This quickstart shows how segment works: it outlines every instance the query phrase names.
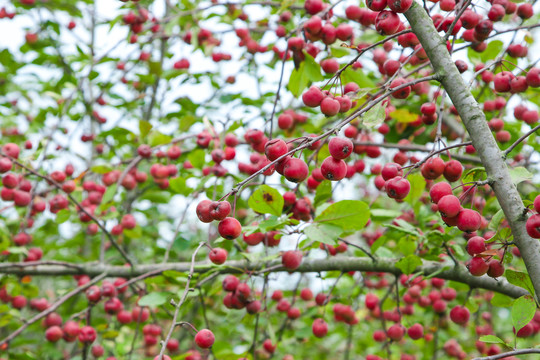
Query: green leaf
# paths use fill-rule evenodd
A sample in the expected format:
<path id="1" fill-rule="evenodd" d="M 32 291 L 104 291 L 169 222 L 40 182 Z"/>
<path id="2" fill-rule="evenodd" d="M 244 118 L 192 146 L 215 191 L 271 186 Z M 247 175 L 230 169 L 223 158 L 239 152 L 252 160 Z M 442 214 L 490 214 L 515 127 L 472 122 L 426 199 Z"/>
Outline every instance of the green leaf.
<path id="1" fill-rule="evenodd" d="M 503 307 L 509 307 L 513 305 L 514 299 L 510 297 L 500 293 L 495 292 L 495 293 L 491 300 L 491 304 L 494 306 Z"/>
<path id="2" fill-rule="evenodd" d="M 341 57 L 349 55 L 351 52 L 350 50 L 345 48 L 333 46 L 333 47 L 330 48 L 330 51 L 332 55 L 332 57 L 337 58 L 341 58 Z"/>
<path id="3" fill-rule="evenodd" d="M 106 204 L 110 202 L 113 198 L 116 193 L 117 188 L 117 184 L 112 184 L 114 185 L 109 186 L 105 192 L 102 199 L 102 204 Z"/>
<path id="4" fill-rule="evenodd" d="M 166 303 L 169 296 L 169 294 L 164 292 L 153 292 L 144 296 L 139 299 L 138 304 L 140 306 L 144 306 L 155 307 L 160 306 Z"/>
<path id="5" fill-rule="evenodd" d="M 154 203 L 158 203 L 165 204 L 169 202 L 171 198 L 171 194 L 169 192 L 165 191 L 161 191 L 155 190 L 157 191 L 148 191 L 141 196 L 140 199 L 143 199 L 148 200 Z"/>
<path id="6" fill-rule="evenodd" d="M 371 88 L 375 87 L 375 83 L 368 77 L 364 73 L 361 69 L 353 69 L 349 66 L 341 75 L 341 79 L 344 84 L 351 82 L 356 83 L 361 88 Z"/>
<path id="7" fill-rule="evenodd" d="M 372 252 L 376 257 L 383 258 L 394 258 L 395 255 L 394 252 L 389 249 L 385 247 L 381 246 L 381 247 L 377 249 L 374 253 Z"/>
<path id="8" fill-rule="evenodd" d="M 397 109 L 388 114 L 393 118 L 399 123 L 410 123 L 416 121 L 418 118 L 418 114 L 412 113 L 409 111 L 405 109 Z"/>
<path id="9" fill-rule="evenodd" d="M 512 284 L 520 287 L 528 291 L 531 295 L 535 294 L 531 279 L 527 273 L 517 271 L 509 269 L 505 270 L 505 276 L 508 282 Z"/>
<path id="10" fill-rule="evenodd" d="M 192 191 L 193 189 L 190 187 L 186 185 L 186 179 L 182 177 L 178 177 L 171 179 L 169 182 L 169 188 L 175 192 L 176 193 L 181 194 L 185 196 L 189 195 Z"/>
<path id="11" fill-rule="evenodd" d="M 123 234 L 128 237 L 134 239 L 138 239 L 142 237 L 142 230 L 141 226 L 136 226 L 135 228 L 131 229 L 125 229 L 123 230 Z"/>
<path id="12" fill-rule="evenodd" d="M 533 319 L 536 309 L 536 304 L 533 298 L 529 295 L 525 295 L 515 300 L 511 310 L 511 316 L 513 325 L 515 329 L 516 333 Z"/>
<path id="13" fill-rule="evenodd" d="M 413 254 L 417 248 L 417 243 L 409 237 L 407 236 L 408 237 L 403 237 L 399 240 L 398 245 L 399 250 L 403 253 L 404 256 L 407 256 Z"/>
<path id="14" fill-rule="evenodd" d="M 317 63 L 313 57 L 306 53 L 304 62 L 305 64 L 305 73 L 306 73 L 309 80 L 313 82 L 322 81 L 324 78 L 321 73 L 321 68 L 319 64 L 320 63 Z"/>
<path id="15" fill-rule="evenodd" d="M 150 146 L 154 147 L 160 145 L 168 144 L 172 141 L 172 137 L 164 134 L 158 131 L 154 130 L 149 133 L 149 142 Z"/>
<path id="16" fill-rule="evenodd" d="M 249 207 L 255 211 L 263 214 L 265 213 L 280 216 L 282 213 L 284 202 L 283 196 L 275 189 L 267 185 L 262 185 L 256 190 L 255 190 L 249 199 L 248 202 Z"/>
<path id="17" fill-rule="evenodd" d="M 146 137 L 152 128 L 153 126 L 147 121 L 143 120 L 139 120 L 139 127 L 140 135 L 142 138 L 146 138 Z"/>
<path id="18" fill-rule="evenodd" d="M 465 172 L 463 176 L 462 181 L 464 183 L 482 180 L 484 178 L 486 173 L 485 168 L 481 167 L 477 167 Z"/>
<path id="19" fill-rule="evenodd" d="M 110 166 L 104 165 L 97 165 L 90 168 L 93 173 L 102 174 L 104 174 L 109 172 L 113 170 L 112 169 Z"/>
<path id="20" fill-rule="evenodd" d="M 468 297 L 467 301 L 465 305 L 466 307 L 470 312 L 471 313 L 475 313 L 478 311 L 479 307 L 478 299 L 476 299 L 473 297 Z"/>
<path id="21" fill-rule="evenodd" d="M 387 103 L 379 102 L 365 113 L 363 116 L 363 120 L 362 124 L 369 128 L 373 129 L 383 123 L 386 117 L 385 110 Z"/>
<path id="22" fill-rule="evenodd" d="M 336 203 L 332 204 L 319 215 L 315 218 L 315 222 L 330 224 L 338 226 L 344 230 L 360 230 L 366 225 L 370 217 L 369 206 L 364 202 L 356 200 L 343 200 Z"/>
<path id="23" fill-rule="evenodd" d="M 279 218 L 275 217 L 270 217 L 269 219 L 261 221 L 258 225 L 258 228 L 263 232 L 267 232 L 270 230 L 274 229 L 280 225 L 282 223 Z"/>
<path id="24" fill-rule="evenodd" d="M 315 207 L 319 204 L 324 202 L 332 197 L 332 186 L 331 181 L 327 180 L 323 180 L 317 187 L 314 202 Z"/>
<path id="25" fill-rule="evenodd" d="M 531 180 L 533 177 L 532 173 L 529 172 L 526 168 L 522 167 L 516 167 L 511 169 L 510 170 L 510 175 L 512 180 L 516 185 L 522 182 L 527 180 Z"/>
<path id="26" fill-rule="evenodd" d="M 56 215 L 56 222 L 57 224 L 61 224 L 68 220 L 69 219 L 71 215 L 71 211 L 67 210 L 68 209 L 62 209 L 64 210 L 60 210 Z"/>
<path id="27" fill-rule="evenodd" d="M 490 42 L 489 42 L 486 48 L 480 55 L 481 61 L 485 63 L 489 61 L 489 60 L 496 59 L 500 52 L 502 51 L 504 44 L 502 41 L 498 40 L 494 40 Z"/>
<path id="28" fill-rule="evenodd" d="M 205 163 L 205 154 L 204 150 L 200 149 L 196 149 L 188 153 L 188 159 L 193 166 L 194 168 L 201 169 Z"/>
<path id="29" fill-rule="evenodd" d="M 499 226 L 501 222 L 504 217 L 504 213 L 502 209 L 500 209 L 492 218 L 489 225 L 490 228 L 495 230 L 498 229 Z"/>
<path id="30" fill-rule="evenodd" d="M 503 344 L 501 345 L 508 346 L 503 340 L 496 336 L 492 335 L 484 335 L 479 338 L 479 341 L 486 343 Z"/>
<path id="31" fill-rule="evenodd" d="M 503 47 L 503 42 L 498 40 L 494 40 L 489 42 L 485 50 L 481 53 L 475 51 L 470 47 L 467 52 L 469 59 L 475 63 L 479 63 L 480 62 L 485 63 L 493 59 L 497 58 L 497 56 L 501 51 Z"/>
<path id="32" fill-rule="evenodd" d="M 408 176 L 407 178 L 410 183 L 411 187 L 408 195 L 404 200 L 412 206 L 414 207 L 415 213 L 418 213 L 421 203 L 419 199 L 423 192 L 426 186 L 426 182 L 423 176 L 419 173 L 415 173 Z"/>
<path id="33" fill-rule="evenodd" d="M 315 223 L 310 225 L 304 229 L 304 233 L 310 240 L 324 243 L 330 245 L 337 245 L 337 238 L 342 234 L 343 230 L 341 227 L 335 225 L 327 224 L 321 224 Z"/>
<path id="34" fill-rule="evenodd" d="M 24 247 L 10 247 L 6 249 L 9 253 L 10 254 L 22 254 L 27 255 L 29 250 Z M 14 295 L 16 294 L 11 294 Z"/>
<path id="35" fill-rule="evenodd" d="M 370 210 L 372 219 L 386 219 L 391 218 L 393 219 L 403 214 L 402 213 L 402 212 L 397 210 L 385 209 L 372 209 Z"/>
<path id="36" fill-rule="evenodd" d="M 399 225 L 389 224 L 384 224 L 383 226 L 402 232 L 412 235 L 416 237 L 421 237 L 421 235 L 416 228 L 406 221 L 402 219 L 396 219 L 395 222 Z"/>
<path id="37" fill-rule="evenodd" d="M 182 131 L 188 131 L 193 124 L 197 122 L 197 118 L 193 115 L 187 115 L 180 118 L 179 125 L 179 130 Z"/>
<path id="38" fill-rule="evenodd" d="M 396 263 L 396 267 L 400 269 L 404 274 L 408 275 L 413 273 L 416 268 L 422 265 L 422 260 L 417 256 L 413 254 L 405 257 L 401 259 Z"/>
<path id="39" fill-rule="evenodd" d="M 307 86 L 309 82 L 309 77 L 305 69 L 305 61 L 300 64 L 299 69 L 293 69 L 293 70 L 289 79 L 288 88 L 295 97 L 298 97 Z"/>

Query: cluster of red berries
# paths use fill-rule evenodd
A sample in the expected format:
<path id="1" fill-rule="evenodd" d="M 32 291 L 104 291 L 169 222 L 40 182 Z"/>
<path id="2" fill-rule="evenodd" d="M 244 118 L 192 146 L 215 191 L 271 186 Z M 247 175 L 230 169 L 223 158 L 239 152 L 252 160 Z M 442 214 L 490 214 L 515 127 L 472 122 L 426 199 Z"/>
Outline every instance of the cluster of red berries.
<path id="1" fill-rule="evenodd" d="M 287 109 L 282 112 L 278 117 L 277 121 L 279 129 L 286 130 L 292 130 L 296 124 L 301 124 L 306 122 L 308 118 L 307 116 L 299 113 L 291 109 Z"/>
<path id="2" fill-rule="evenodd" d="M 344 113 L 348 111 L 353 107 L 353 103 L 350 97 L 346 94 L 342 96 L 334 96 L 327 90 L 320 90 L 318 86 L 313 85 L 302 95 L 302 99 L 305 105 L 309 107 L 319 107 L 322 113 L 327 116 L 333 116 L 339 113 Z"/>
<path id="3" fill-rule="evenodd" d="M 515 76 L 512 72 L 508 71 L 503 71 L 494 75 L 493 82 L 494 87 L 495 91 L 502 93 L 508 92 L 513 93 L 518 93 L 525 92 L 528 88 L 530 86 L 535 88 L 540 87 L 540 68 L 533 68 L 528 71 L 527 76 Z"/>
<path id="4" fill-rule="evenodd" d="M 381 171 L 381 174 L 375 178 L 375 186 L 380 190 L 384 189 L 389 197 L 398 200 L 402 200 L 409 194 L 410 190 L 410 183 L 407 179 L 403 178 L 403 172 L 402 168 L 399 164 L 393 163 L 385 164 Z"/>
<path id="5" fill-rule="evenodd" d="M 5 7 L 2 7 L 0 10 L 0 19 L 8 18 L 9 19 L 13 19 L 16 14 L 15 12 L 8 12 Z"/>
<path id="6" fill-rule="evenodd" d="M 223 304 L 229 309 L 235 309 L 239 310 L 245 308 L 249 314 L 255 314 L 259 312 L 261 308 L 261 302 L 255 299 L 255 295 L 247 283 L 240 283 L 240 281 L 235 275 L 228 275 L 223 279 L 222 284 L 223 290 L 227 292 L 226 296 L 223 299 Z"/>
<path id="7" fill-rule="evenodd" d="M 345 253 L 348 249 L 348 245 L 344 242 L 339 242 L 339 244 L 337 245 L 332 246 L 327 244 L 321 243 L 320 243 L 319 247 L 321 250 L 325 250 L 330 256 L 334 256 L 338 254 L 339 253 Z"/>
<path id="8" fill-rule="evenodd" d="M 231 211 L 231 206 L 229 202 L 225 201 L 217 201 L 203 200 L 197 205 L 196 210 L 197 215 L 200 221 L 207 223 L 211 222 L 215 220 L 220 221 L 218 225 L 218 231 L 221 236 L 231 241 L 241 235 L 242 228 L 240 222 L 233 217 L 228 217 Z"/>
<path id="9" fill-rule="evenodd" d="M 260 44 L 254 39 L 250 35 L 249 29 L 245 28 L 237 28 L 235 31 L 239 39 L 240 39 L 239 44 L 240 47 L 245 46 L 247 50 L 250 54 L 263 53 L 268 51 L 268 47 Z"/>
<path id="10" fill-rule="evenodd" d="M 3 201 L 14 201 L 15 206 L 22 207 L 27 206 L 31 201 L 31 197 L 30 193 L 32 189 L 31 183 L 23 178 L 10 173 L 3 176 L 2 181 L 3 187 L 0 194 Z M 0 173 L 7 173 L 12 169 L 13 165 L 11 158 L 18 159 L 20 153 L 20 149 L 18 145 L 13 143 L 7 143 L 2 146 L 2 152 L 5 156 L 0 157 Z"/>
<path id="11" fill-rule="evenodd" d="M 528 124 L 528 125 L 532 125 L 538 122 L 539 118 L 539 115 L 537 110 L 527 108 L 527 106 L 520 104 L 521 105 L 517 105 L 514 109 L 514 116 L 517 120 L 521 120 Z"/>
<path id="12" fill-rule="evenodd" d="M 478 14 L 474 10 L 470 9 L 465 10 L 456 24 L 458 30 L 462 27 L 466 29 L 461 37 L 465 40 L 472 43 L 473 50 L 480 52 L 484 51 L 488 45 L 484 42 L 489 36 L 493 29 L 493 22 L 501 21 L 505 15 L 510 15 L 515 13 L 523 19 L 527 19 L 533 16 L 533 9 L 531 4 L 525 3 L 518 5 L 506 0 L 495 0 L 492 4 L 487 14 L 487 19 L 483 19 L 482 15 Z M 456 3 L 452 0 L 444 0 L 449 6 L 441 7 L 443 10 L 452 11 Z M 509 50 L 512 55 L 523 56 L 525 54 L 516 53 L 517 48 Z M 441 16 L 436 20 L 440 22 L 444 21 L 442 15 L 436 14 Z M 444 3 L 441 0 L 441 5 Z M 434 21 L 436 25 L 438 23 Z"/>
<path id="13" fill-rule="evenodd" d="M 447 182 L 440 182 L 433 185 L 430 190 L 430 196 L 433 203 L 437 205 L 437 209 L 441 214 L 443 221 L 449 226 L 457 226 L 462 231 L 469 232 L 473 232 L 479 229 L 482 225 L 482 217 L 476 210 L 462 208 L 460 199 L 453 195 L 452 187 Z"/>

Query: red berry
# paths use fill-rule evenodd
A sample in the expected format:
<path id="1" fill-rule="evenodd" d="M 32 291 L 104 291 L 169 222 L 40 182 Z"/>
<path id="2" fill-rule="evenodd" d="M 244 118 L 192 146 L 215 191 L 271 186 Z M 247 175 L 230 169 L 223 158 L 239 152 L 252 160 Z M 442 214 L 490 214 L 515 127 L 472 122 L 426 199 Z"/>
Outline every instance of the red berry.
<path id="1" fill-rule="evenodd" d="M 482 218 L 480 214 L 476 211 L 471 209 L 462 209 L 457 217 L 457 227 L 462 231 L 468 232 L 472 232 L 478 230 L 482 223 Z"/>
<path id="2" fill-rule="evenodd" d="M 526 230 L 530 237 L 537 239 L 540 239 L 540 214 L 536 214 L 529 217 L 529 218 L 526 222 Z"/>
<path id="3" fill-rule="evenodd" d="M 321 102 L 320 104 L 320 108 L 322 113 L 327 116 L 333 116 L 337 114 L 340 110 L 341 105 L 340 105 L 339 101 L 334 98 L 329 97 L 325 97 Z"/>
<path id="4" fill-rule="evenodd" d="M 470 260 L 470 261 L 468 265 L 469 272 L 474 276 L 481 276 L 487 273 L 489 266 L 482 257 L 476 256 Z"/>
<path id="5" fill-rule="evenodd" d="M 325 336 L 328 332 L 328 325 L 322 318 L 318 318 L 313 321 L 312 328 L 313 333 L 316 337 L 321 338 Z"/>
<path id="6" fill-rule="evenodd" d="M 273 354 L 275 351 L 277 347 L 277 345 L 272 344 L 271 340 L 270 339 L 266 339 L 263 343 L 263 346 L 266 351 L 271 354 Z"/>
<path id="7" fill-rule="evenodd" d="M 405 198 L 409 194 L 410 188 L 410 184 L 408 180 L 398 176 L 391 179 L 386 182 L 385 187 L 387 193 L 389 197 L 400 200 Z"/>
<path id="8" fill-rule="evenodd" d="M 98 302 L 101 298 L 101 290 L 98 286 L 94 285 L 92 286 L 90 286 L 86 291 L 86 296 L 89 302 L 95 303 Z"/>
<path id="9" fill-rule="evenodd" d="M 460 202 L 459 198 L 453 195 L 446 195 L 441 198 L 437 204 L 438 205 L 438 209 L 442 216 L 452 218 L 457 216 L 460 212 L 462 208 Z"/>
<path id="10" fill-rule="evenodd" d="M 286 154 L 289 150 L 287 145 L 284 140 L 278 139 L 274 139 L 266 143 L 265 148 L 265 154 L 268 159 L 268 160 L 273 161 Z"/>
<path id="11" fill-rule="evenodd" d="M 230 217 L 227 217 L 218 224 L 218 231 L 221 236 L 226 239 L 231 240 L 236 238 L 241 235 L 242 228 L 240 222 L 234 218 Z"/>
<path id="12" fill-rule="evenodd" d="M 461 325 L 463 325 L 467 323 L 470 317 L 470 313 L 468 309 L 466 307 L 462 306 L 455 306 L 450 312 L 450 319 L 455 323 Z"/>
<path id="13" fill-rule="evenodd" d="M 231 210 L 231 206 L 229 202 L 225 201 L 215 201 L 210 204 L 210 216 L 215 220 L 220 221 L 224 219 L 230 214 Z"/>
<path id="14" fill-rule="evenodd" d="M 444 176 L 447 181 L 452 182 L 459 180 L 461 177 L 463 170 L 462 164 L 457 160 L 451 160 L 446 163 L 443 173 Z"/>
<path id="15" fill-rule="evenodd" d="M 391 10 L 397 13 L 403 13 L 407 11 L 412 5 L 413 0 L 388 0 L 388 5 Z"/>
<path id="16" fill-rule="evenodd" d="M 195 337 L 195 341 L 198 346 L 202 348 L 210 348 L 213 344 L 215 340 L 214 334 L 209 330 L 207 329 L 203 329 L 199 331 L 198 331 Z"/>
<path id="17" fill-rule="evenodd" d="M 408 335 L 411 339 L 416 340 L 422 338 L 424 334 L 424 330 L 422 325 L 417 323 L 416 323 L 410 327 L 407 331 Z"/>
<path id="18" fill-rule="evenodd" d="M 200 221 L 205 223 L 209 223 L 213 221 L 214 220 L 210 213 L 212 208 L 212 201 L 210 200 L 203 200 L 197 205 L 196 209 L 196 213 Z"/>
<path id="19" fill-rule="evenodd" d="M 387 333 L 388 337 L 394 341 L 400 341 L 403 337 L 405 332 L 405 328 L 400 324 L 395 324 L 388 328 Z"/>
<path id="20" fill-rule="evenodd" d="M 283 253 L 282 258 L 282 263 L 285 268 L 289 270 L 293 270 L 297 269 L 300 265 L 302 261 L 303 256 L 301 251 L 294 251 L 290 250 Z"/>
<path id="21" fill-rule="evenodd" d="M 62 338 L 63 334 L 63 333 L 62 329 L 58 326 L 52 326 L 47 329 L 45 333 L 45 336 L 48 342 L 56 342 Z"/>
<path id="22" fill-rule="evenodd" d="M 439 176 L 443 174 L 445 167 L 444 161 L 440 158 L 436 157 L 437 158 L 431 158 L 426 161 L 421 167 L 421 172 L 424 177 L 429 180 L 433 180 L 438 178 Z"/>
<path id="23" fill-rule="evenodd" d="M 309 173 L 309 169 L 306 163 L 302 159 L 296 158 L 289 158 L 286 162 L 283 168 L 283 174 L 287 180 L 297 183 L 303 181 L 308 177 Z"/>
<path id="24" fill-rule="evenodd" d="M 495 278 L 499 277 L 503 275 L 505 270 L 503 264 L 499 261 L 495 259 L 491 259 L 488 263 L 489 268 L 487 272 L 487 275 L 493 278 Z"/>
<path id="25" fill-rule="evenodd" d="M 227 275 L 224 279 L 222 283 L 222 286 L 225 291 L 230 292 L 234 292 L 236 289 L 239 283 L 240 283 L 238 278 L 236 276 L 232 275 Z"/>
<path id="26" fill-rule="evenodd" d="M 80 342 L 89 344 L 95 341 L 97 335 L 96 331 L 93 327 L 89 326 L 83 326 L 80 330 L 78 337 L 78 338 Z"/>
<path id="27" fill-rule="evenodd" d="M 479 254 L 485 251 L 486 251 L 485 239 L 482 237 L 478 236 L 474 236 L 468 240 L 466 248 L 467 252 L 472 256 Z"/>
<path id="28" fill-rule="evenodd" d="M 325 159 L 321 165 L 321 172 L 324 178 L 333 181 L 337 181 L 342 180 L 346 176 L 347 172 L 347 164 L 342 160 L 337 159 L 331 156 L 330 156 Z"/>
<path id="29" fill-rule="evenodd" d="M 353 144 L 349 139 L 334 137 L 329 141 L 328 148 L 331 156 L 337 159 L 344 159 L 350 156 L 354 148 Z"/>
<path id="30" fill-rule="evenodd" d="M 212 263 L 220 265 L 224 263 L 225 263 L 228 254 L 226 250 L 221 248 L 215 248 L 211 250 L 209 254 L 209 258 L 212 262 Z"/>
<path id="31" fill-rule="evenodd" d="M 309 107 L 316 107 L 320 105 L 322 101 L 325 97 L 321 90 L 317 87 L 313 85 L 302 95 L 302 99 L 305 105 Z"/>

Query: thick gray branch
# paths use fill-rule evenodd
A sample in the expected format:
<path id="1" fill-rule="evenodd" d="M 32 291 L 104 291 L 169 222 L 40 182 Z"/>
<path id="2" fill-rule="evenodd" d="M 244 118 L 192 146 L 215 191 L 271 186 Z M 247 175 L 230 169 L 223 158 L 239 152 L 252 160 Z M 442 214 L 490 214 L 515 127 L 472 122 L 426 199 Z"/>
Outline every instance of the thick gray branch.
<path id="1" fill-rule="evenodd" d="M 183 262 L 181 263 L 167 263 L 136 265 L 132 268 L 124 266 L 109 265 L 94 263 L 76 265 L 68 263 L 62 264 L 48 264 L 38 265 L 34 263 L 25 266 L 25 263 L 6 263 L 0 264 L 0 273 L 19 275 L 70 275 L 85 274 L 91 276 L 96 276 L 105 272 L 112 277 L 134 278 L 138 276 L 142 279 L 146 275 L 155 276 L 166 270 L 174 270 L 186 273 L 190 272 L 191 262 Z M 484 289 L 499 292 L 515 298 L 527 294 L 527 290 L 514 286 L 503 280 L 496 280 L 486 276 L 480 277 L 472 276 L 466 268 L 462 266 L 455 267 L 433 262 L 425 261 L 423 265 L 415 270 L 421 272 L 426 276 L 433 274 L 439 278 L 465 283 L 471 287 Z M 338 271 L 344 272 L 357 271 L 384 272 L 400 276 L 401 272 L 395 265 L 395 261 L 379 259 L 375 262 L 368 258 L 344 257 L 340 256 L 322 260 L 321 259 L 305 260 L 296 271 L 305 273 L 309 272 Z M 230 261 L 220 267 L 207 262 L 196 262 L 194 268 L 194 273 L 200 273 L 217 272 L 222 274 L 251 272 L 264 273 L 266 268 L 270 272 L 286 271 L 279 260 L 269 263 L 264 262 Z"/>
<path id="2" fill-rule="evenodd" d="M 521 197 L 512 181 L 509 170 L 506 165 L 502 154 L 487 124 L 484 113 L 470 91 L 456 67 L 447 49 L 446 44 L 436 30 L 430 17 L 419 4 L 413 2 L 413 6 L 404 14 L 426 52 L 436 74 L 440 76 L 440 81 L 456 108 L 471 138 L 473 144 L 486 170 L 488 178 L 513 233 L 514 240 L 522 255 L 525 265 L 533 283 L 537 297 L 540 298 L 540 242 L 528 236 L 525 228 L 526 212 Z"/>

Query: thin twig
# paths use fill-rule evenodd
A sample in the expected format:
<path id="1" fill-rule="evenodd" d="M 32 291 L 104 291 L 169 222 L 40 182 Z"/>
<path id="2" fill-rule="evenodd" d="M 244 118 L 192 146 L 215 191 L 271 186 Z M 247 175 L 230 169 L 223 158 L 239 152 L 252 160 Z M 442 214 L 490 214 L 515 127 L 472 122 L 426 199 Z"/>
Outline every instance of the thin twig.
<path id="1" fill-rule="evenodd" d="M 198 246 L 194 252 L 192 256 L 190 268 L 187 279 L 186 285 L 182 296 L 177 304 L 176 304 L 172 322 L 166 337 L 162 344 L 162 346 L 159 355 L 159 360 L 163 360 L 163 356 L 166 349 L 166 345 L 171 338 L 174 329 L 177 324 L 177 318 L 181 307 L 185 301 L 190 290 L 190 284 L 194 273 L 195 261 L 196 256 L 199 251 L 206 243 L 201 241 Z"/>
<path id="2" fill-rule="evenodd" d="M 503 156 L 505 159 L 512 150 L 529 136 L 535 132 L 540 129 L 540 124 L 539 124 L 528 132 L 519 138 L 508 148 L 503 152 Z"/>
<path id="3" fill-rule="evenodd" d="M 531 349 L 526 349 L 514 350 L 512 351 L 499 354 L 485 357 L 480 357 L 472 359 L 473 360 L 492 360 L 503 359 L 508 357 L 513 356 L 528 354 L 540 354 L 540 349 L 529 348 Z"/>

